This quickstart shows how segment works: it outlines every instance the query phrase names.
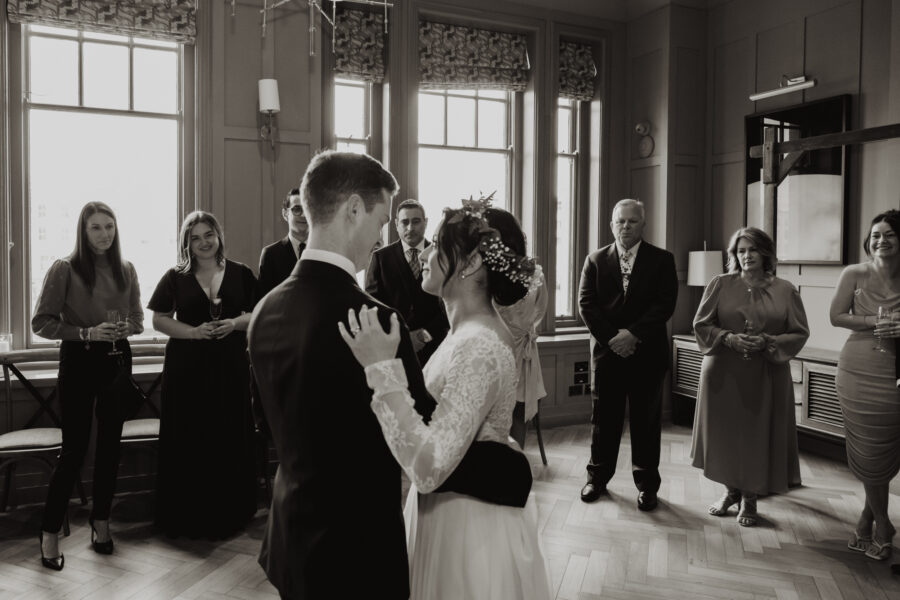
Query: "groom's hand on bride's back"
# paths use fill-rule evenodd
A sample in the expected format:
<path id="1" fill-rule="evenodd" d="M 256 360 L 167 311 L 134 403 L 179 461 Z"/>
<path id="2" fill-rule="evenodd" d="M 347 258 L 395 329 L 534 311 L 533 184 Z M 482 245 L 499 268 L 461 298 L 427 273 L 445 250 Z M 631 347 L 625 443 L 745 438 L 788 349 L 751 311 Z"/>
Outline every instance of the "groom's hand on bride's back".
<path id="1" fill-rule="evenodd" d="M 460 463 L 454 471 L 435 492 L 454 492 L 471 496 L 490 503 L 509 506 L 524 507 L 531 489 L 532 475 L 529 461 L 523 453 L 506 444 L 489 441 L 473 442 Z"/>

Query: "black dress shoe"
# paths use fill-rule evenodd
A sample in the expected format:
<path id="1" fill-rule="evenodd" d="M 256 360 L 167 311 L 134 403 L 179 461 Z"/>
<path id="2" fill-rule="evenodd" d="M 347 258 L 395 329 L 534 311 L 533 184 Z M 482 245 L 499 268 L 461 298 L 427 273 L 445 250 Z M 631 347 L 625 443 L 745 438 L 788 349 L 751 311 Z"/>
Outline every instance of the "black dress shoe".
<path id="1" fill-rule="evenodd" d="M 91 527 L 91 542 L 92 548 L 95 552 L 100 554 L 109 555 L 113 553 L 114 545 L 112 538 L 104 542 L 94 541 L 97 534 L 96 530 L 94 527 L 93 519 L 88 519 Z"/>
<path id="2" fill-rule="evenodd" d="M 61 552 L 58 557 L 45 557 L 43 551 L 42 543 L 43 531 L 39 535 L 39 540 L 41 551 L 41 562 L 44 567 L 57 571 L 61 571 L 64 566 L 64 556 Z"/>
<path id="3" fill-rule="evenodd" d="M 653 511 L 658 505 L 658 501 L 657 494 L 654 492 L 641 491 L 638 496 L 637 503 L 639 510 L 644 511 Z"/>
<path id="4" fill-rule="evenodd" d="M 596 501 L 602 494 L 606 492 L 606 489 L 604 485 L 596 484 L 589 482 L 581 489 L 581 500 L 588 503 Z"/>

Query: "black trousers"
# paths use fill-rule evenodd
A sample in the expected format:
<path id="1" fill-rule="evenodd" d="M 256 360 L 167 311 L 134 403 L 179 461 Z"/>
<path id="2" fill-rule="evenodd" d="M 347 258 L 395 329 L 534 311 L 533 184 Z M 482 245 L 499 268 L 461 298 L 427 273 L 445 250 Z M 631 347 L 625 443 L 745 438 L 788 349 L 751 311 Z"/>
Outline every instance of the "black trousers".
<path id="1" fill-rule="evenodd" d="M 58 382 L 58 391 L 62 412 L 62 446 L 58 461 L 50 479 L 43 517 L 42 530 L 57 533 L 62 525 L 66 509 L 88 448 L 96 400 L 97 404 L 116 401 L 108 389 L 109 384 L 123 367 L 131 372 L 131 350 L 127 340 L 116 341 L 116 347 L 123 353 L 118 356 L 109 356 L 112 344 L 103 342 L 90 342 L 88 349 L 83 341 L 65 341 L 61 343 Z M 122 420 L 109 415 L 114 411 L 97 410 L 98 426 L 93 479 L 93 502 L 91 519 L 106 520 L 109 516 L 119 464 Z"/>
<path id="2" fill-rule="evenodd" d="M 660 456 L 661 414 L 661 384 L 666 370 L 645 368 L 644 363 L 632 358 L 625 359 L 612 355 L 601 358 L 594 369 L 592 387 L 592 431 L 591 458 L 587 467 L 588 481 L 604 485 L 612 478 L 615 472 L 624 423 L 625 405 L 628 400 L 632 454 L 633 476 L 637 489 L 641 491 L 654 492 L 658 491 L 661 481 L 658 469 Z"/>

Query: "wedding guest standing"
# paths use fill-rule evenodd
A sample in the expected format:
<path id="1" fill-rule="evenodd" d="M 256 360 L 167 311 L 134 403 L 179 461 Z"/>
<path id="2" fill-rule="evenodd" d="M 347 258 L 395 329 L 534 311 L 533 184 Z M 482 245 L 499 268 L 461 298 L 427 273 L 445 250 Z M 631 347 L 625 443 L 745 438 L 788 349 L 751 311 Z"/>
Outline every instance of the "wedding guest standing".
<path id="1" fill-rule="evenodd" d="M 256 511 L 253 426 L 250 407 L 246 331 L 255 301 L 256 280 L 248 266 L 226 259 L 223 230 L 210 212 L 194 211 L 186 217 L 180 229 L 180 263 L 163 275 L 150 301 L 155 329 L 169 335 L 163 372 L 156 523 L 168 536 L 204 537 L 214 539 L 228 537 L 243 528 Z"/>
<path id="2" fill-rule="evenodd" d="M 760 229 L 749 227 L 735 231 L 728 246 L 728 273 L 716 277 L 708 284 L 694 320 L 695 335 L 703 357 L 692 445 L 693 466 L 703 469 L 705 477 L 726 485 L 726 493 L 707 510 L 713 516 L 723 516 L 732 505 L 740 504 L 737 520 L 743 527 L 757 524 L 757 498 L 759 494 L 782 493 L 801 483 L 795 416 L 794 394 L 789 362 L 801 349 L 810 334 L 801 297 L 792 284 L 775 276 L 776 256 L 772 239 Z"/>
<path id="3" fill-rule="evenodd" d="M 293 188 L 282 202 L 281 215 L 288 226 L 288 233 L 284 238 L 263 248 L 260 256 L 259 267 L 258 297 L 261 298 L 290 275 L 297 261 L 305 248 L 309 232 L 309 225 L 300 200 L 300 193 L 298 188 Z"/>
<path id="4" fill-rule="evenodd" d="M 60 340 L 58 390 L 62 412 L 62 447 L 57 464 L 50 478 L 42 522 L 41 549 L 43 566 L 56 570 L 64 568 L 64 557 L 58 546 L 58 533 L 63 523 L 66 509 L 88 447 L 96 399 L 98 424 L 93 481 L 93 505 L 90 519 L 93 551 L 103 554 L 113 553 L 113 543 L 109 531 L 109 517 L 119 462 L 122 421 L 115 410 L 104 410 L 104 406 L 118 401 L 109 385 L 122 372 L 131 373 L 131 352 L 127 337 L 143 331 L 143 319 L 137 275 L 131 263 L 122 259 L 116 218 L 111 208 L 102 202 L 90 202 L 82 208 L 78 221 L 75 248 L 69 257 L 55 261 L 46 275 L 32 321 L 32 331 L 43 338 Z"/>
<path id="5" fill-rule="evenodd" d="M 896 386 L 896 365 L 897 339 L 900 335 L 900 210 L 887 210 L 873 219 L 863 245 L 868 261 L 846 267 L 840 278 L 829 310 L 832 325 L 852 330 L 839 357 L 836 387 L 843 414 L 848 462 L 851 471 L 864 485 L 865 503 L 848 546 L 878 561 L 890 557 L 895 529 L 888 515 L 889 485 L 900 469 L 900 391 Z M 879 320 L 879 310 L 884 316 Z"/>
<path id="6" fill-rule="evenodd" d="M 546 396 L 537 343 L 538 336 L 537 328 L 544 316 L 547 306 L 547 292 L 541 267 L 536 264 L 534 276 L 525 296 L 511 305 L 493 304 L 513 337 L 513 345 L 518 375 L 515 406 L 512 417 L 510 435 L 523 449 L 526 435 L 526 424 L 538 414 L 538 401 Z M 526 240 L 518 222 L 512 214 L 505 211 L 491 210 L 484 214 L 489 225 L 501 232 L 513 252 L 521 256 L 527 256 Z"/>
<path id="7" fill-rule="evenodd" d="M 632 477 L 639 491 L 637 505 L 640 510 L 652 512 L 658 505 L 657 493 L 661 483 L 659 471 L 661 428 L 661 388 L 664 375 L 669 365 L 669 339 L 666 324 L 675 310 L 678 286 L 673 254 L 642 240 L 646 220 L 643 202 L 633 199 L 623 199 L 615 205 L 610 225 L 615 242 L 590 254 L 585 261 L 580 281 L 579 298 L 580 314 L 591 333 L 592 379 L 592 436 L 590 461 L 587 466 L 587 482 L 580 493 L 583 502 L 593 502 L 606 492 L 606 485 L 615 473 L 627 399 L 631 440 Z"/>

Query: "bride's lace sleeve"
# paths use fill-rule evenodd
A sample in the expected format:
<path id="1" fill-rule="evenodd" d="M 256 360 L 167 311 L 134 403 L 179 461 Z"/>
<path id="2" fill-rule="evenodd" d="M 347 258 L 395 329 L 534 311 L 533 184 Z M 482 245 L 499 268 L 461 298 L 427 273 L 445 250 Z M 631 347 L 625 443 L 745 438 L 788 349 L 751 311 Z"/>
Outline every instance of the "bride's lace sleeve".
<path id="1" fill-rule="evenodd" d="M 495 401 L 500 396 L 501 368 L 512 368 L 501 360 L 506 356 L 495 348 L 484 348 L 479 343 L 456 347 L 445 365 L 446 383 L 437 400 L 437 406 L 428 425 L 424 424 L 420 416 L 414 409 L 402 363 L 398 358 L 380 362 L 365 368 L 368 384 L 375 391 L 371 405 L 393 455 L 421 493 L 428 493 L 439 487 L 458 465 Z"/>

